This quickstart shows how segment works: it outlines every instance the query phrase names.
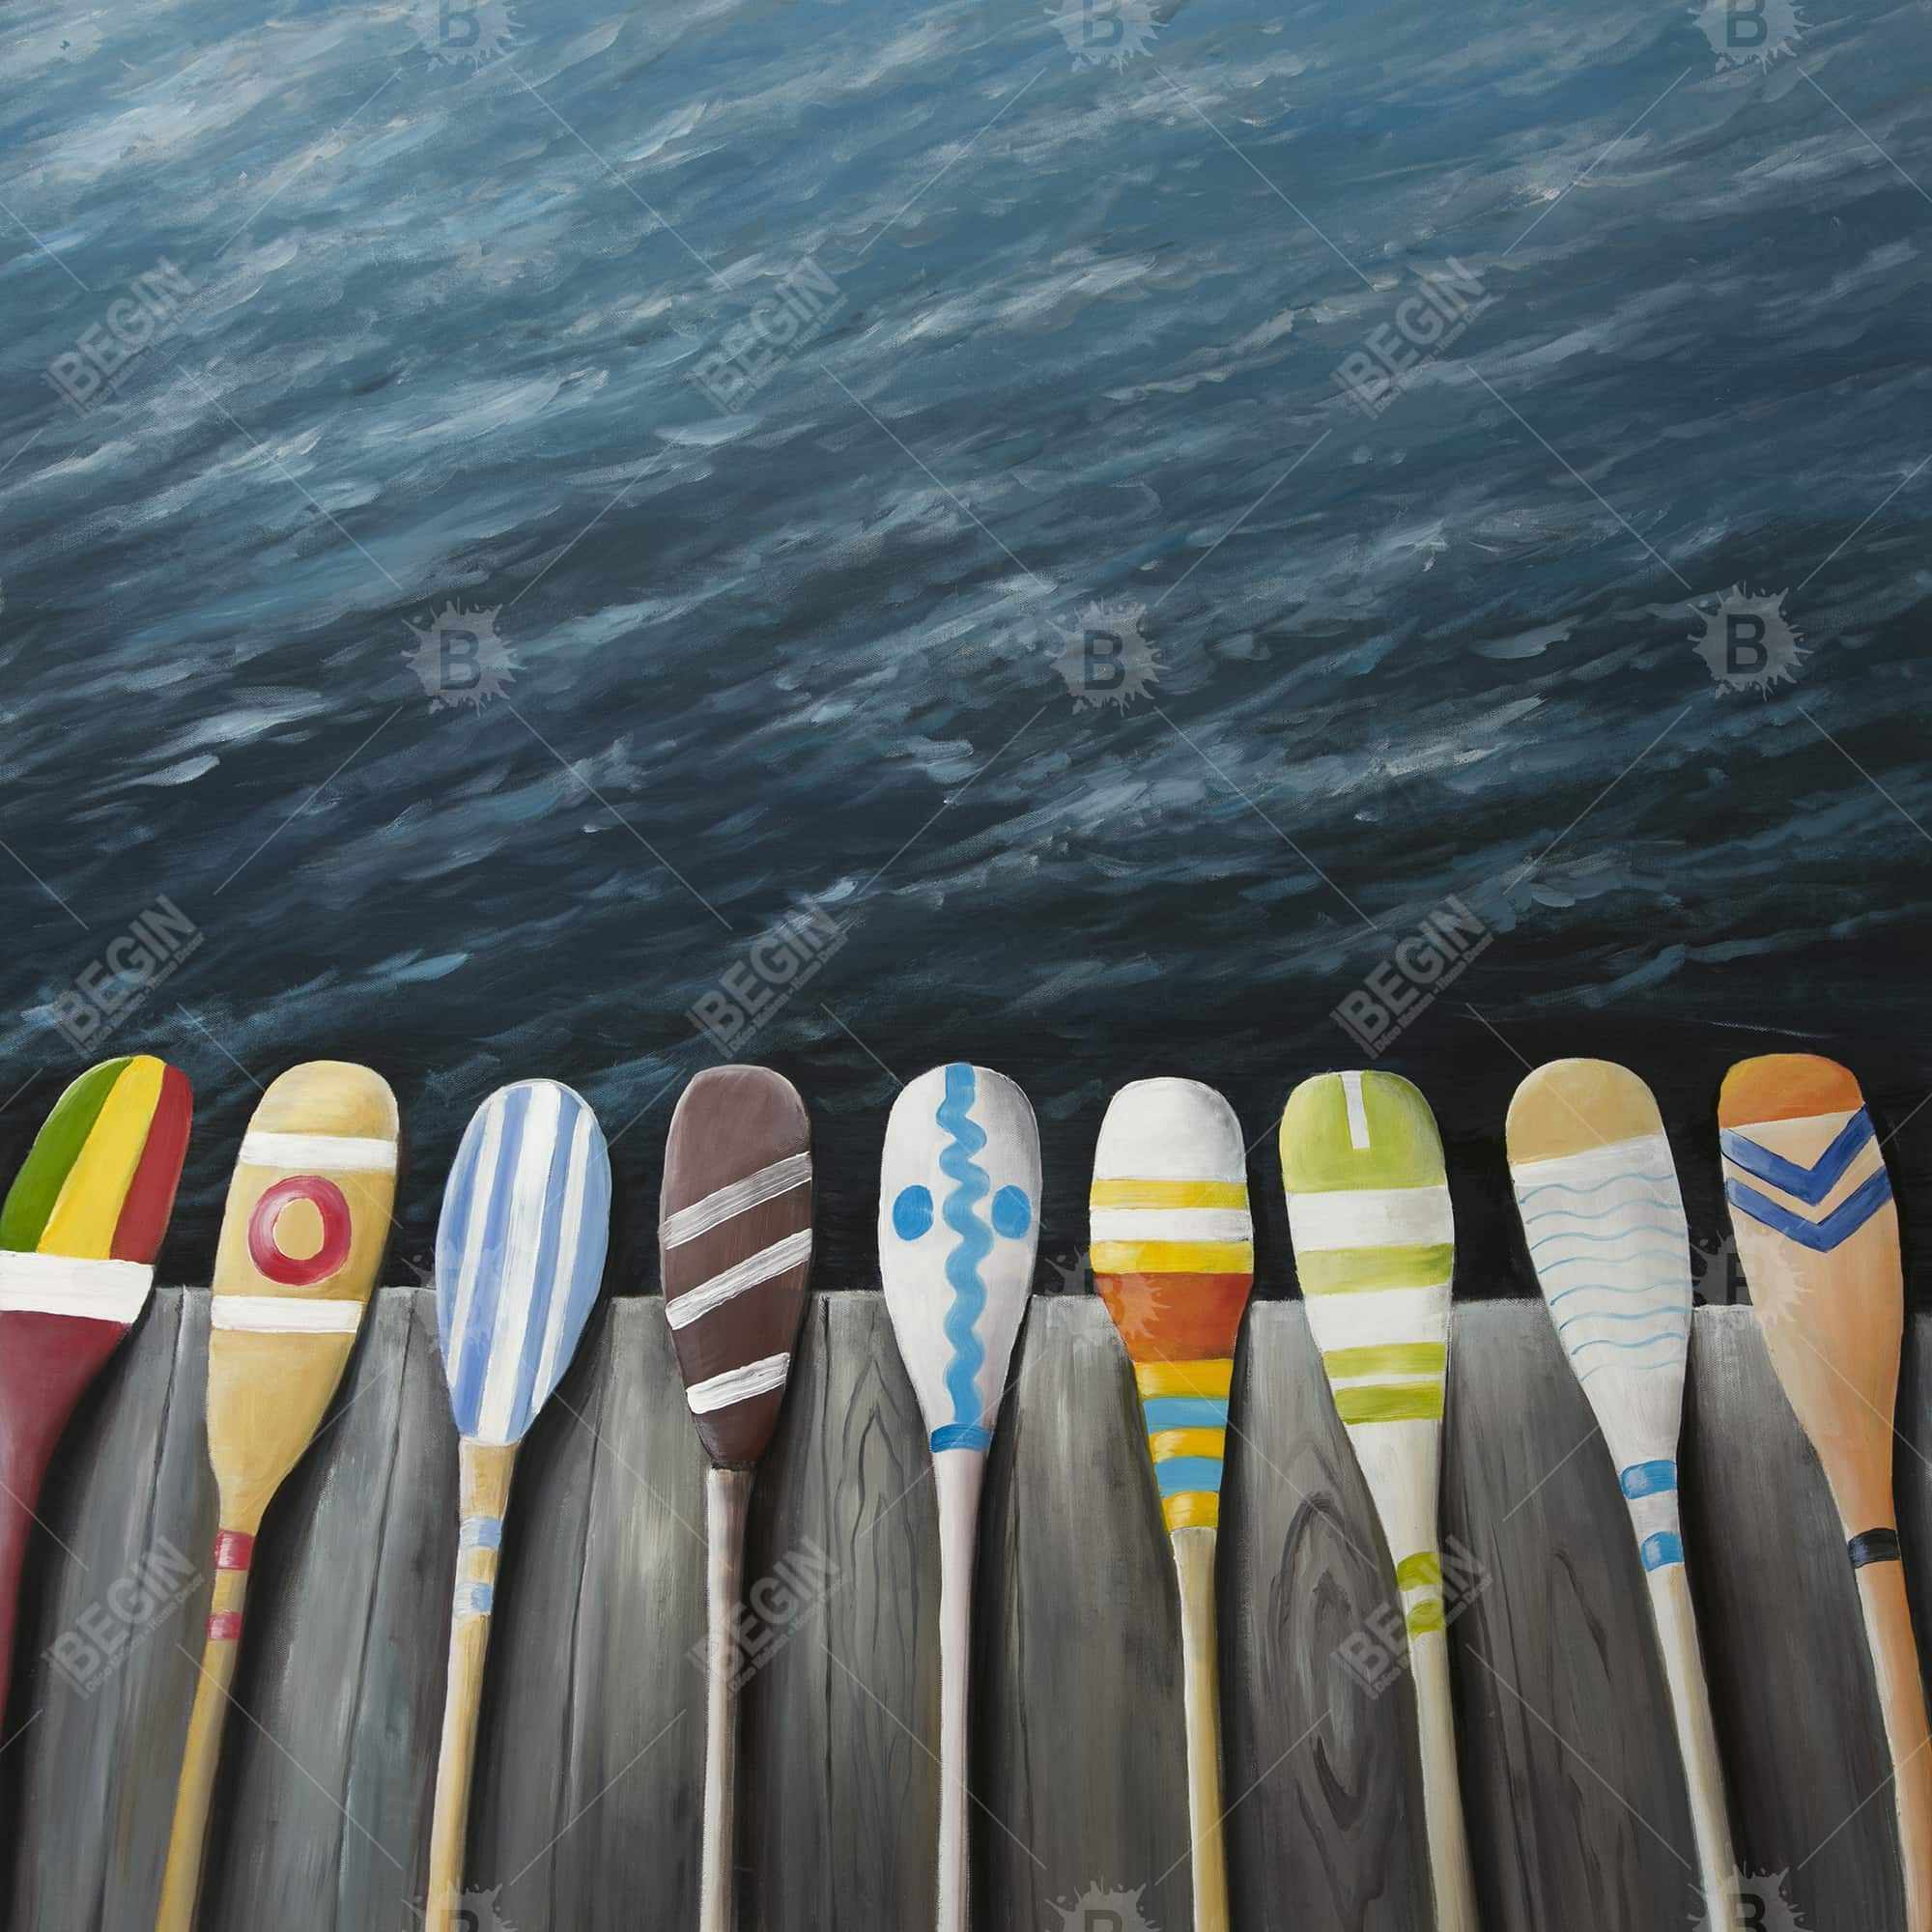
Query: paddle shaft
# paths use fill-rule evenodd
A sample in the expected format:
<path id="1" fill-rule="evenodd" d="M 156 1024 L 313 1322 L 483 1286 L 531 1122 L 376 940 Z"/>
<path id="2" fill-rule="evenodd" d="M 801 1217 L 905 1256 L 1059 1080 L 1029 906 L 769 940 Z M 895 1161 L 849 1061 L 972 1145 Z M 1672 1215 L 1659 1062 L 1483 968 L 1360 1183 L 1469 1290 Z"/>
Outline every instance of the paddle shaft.
<path id="1" fill-rule="evenodd" d="M 744 1543 L 753 1476 L 752 1468 L 711 1468 L 706 1477 L 708 1676 L 703 1827 L 698 1932 L 735 1932 L 735 1794 L 738 1743 L 737 1694 L 734 1680 L 740 1658 L 733 1631 L 742 1597 Z"/>
<path id="2" fill-rule="evenodd" d="M 53 1435 L 10 1415 L 0 1419 L 0 1718 L 4 1718 L 11 1682 L 14 1643 L 24 1558 L 36 1519 L 36 1511 Z"/>
<path id="3" fill-rule="evenodd" d="M 502 1523 L 518 1445 L 486 1444 L 466 1437 L 459 1445 L 460 1532 L 447 1667 L 445 1700 L 433 1814 L 425 1932 L 456 1932 L 463 1886 L 468 1823 L 479 1714 Z"/>
<path id="4" fill-rule="evenodd" d="M 208 1630 L 187 1733 L 155 1932 L 192 1932 L 204 1871 L 213 1791 L 231 1690 L 237 1667 L 242 1615 L 247 1585 L 247 1568 L 220 1554 L 236 1535 L 251 1549 L 253 1533 L 223 1531 L 217 1535 L 214 1582 Z"/>
<path id="5" fill-rule="evenodd" d="M 1932 1926 L 1932 1748 L 1927 1746 L 1928 1722 L 1918 1659 L 1911 1623 L 1902 1565 L 1896 1560 L 1867 1562 L 1856 1572 L 1885 1730 L 1895 1776 L 1894 1790 L 1909 1932 L 1927 1932 Z"/>
<path id="6" fill-rule="evenodd" d="M 1716 1932 L 1728 1932 L 1738 1917 L 1737 1875 L 1724 1782 L 1687 1570 L 1681 1561 L 1647 1571 L 1647 1581 L 1690 1809 L 1706 1919 Z"/>
<path id="7" fill-rule="evenodd" d="M 968 1932 L 967 1814 L 969 1759 L 968 1714 L 972 1594 L 975 1565 L 977 1518 L 984 1465 L 983 1451 L 952 1448 L 933 1455 L 940 1539 L 941 1723 L 936 1932 Z"/>
<path id="8" fill-rule="evenodd" d="M 1478 1918 L 1459 1778 L 1446 1634 L 1440 1629 L 1410 1634 L 1409 1661 L 1415 1690 L 1425 1824 L 1435 1910 L 1435 1932 L 1476 1932 Z"/>
<path id="9" fill-rule="evenodd" d="M 1170 1533 L 1179 1597 L 1195 1932 L 1228 1932 L 1229 1919 L 1222 1795 L 1214 1567 L 1217 1533 L 1214 1527 L 1195 1524 Z"/>

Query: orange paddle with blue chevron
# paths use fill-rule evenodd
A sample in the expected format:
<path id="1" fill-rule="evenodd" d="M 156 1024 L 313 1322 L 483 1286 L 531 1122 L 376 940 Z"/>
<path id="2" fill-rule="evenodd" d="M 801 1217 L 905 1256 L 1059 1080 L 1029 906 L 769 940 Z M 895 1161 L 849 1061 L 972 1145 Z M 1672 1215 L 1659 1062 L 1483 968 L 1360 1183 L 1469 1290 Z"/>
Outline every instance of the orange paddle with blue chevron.
<path id="1" fill-rule="evenodd" d="M 1908 1607 L 1893 1497 L 1893 1421 L 1902 1345 L 1903 1289 L 1898 1216 L 1882 1152 L 1857 1079 L 1837 1063 L 1809 1054 L 1778 1054 L 1740 1061 L 1726 1075 L 1718 1103 L 1724 1182 L 1740 1256 L 1768 1352 L 1784 1393 L 1818 1456 L 1848 1539 L 1892 1768 L 1910 1932 L 1932 1929 L 1932 1753 L 1919 1662 Z"/>
<path id="2" fill-rule="evenodd" d="M 1254 1253 L 1241 1130 L 1232 1107 L 1214 1089 L 1186 1079 L 1153 1079 L 1132 1083 L 1115 1095 L 1100 1128 L 1090 1198 L 1092 1263 L 1099 1293 L 1126 1346 L 1143 1408 L 1153 1472 L 1179 1589 L 1196 1932 L 1225 1932 L 1228 1925 L 1215 1634 L 1214 1564 L 1234 1353 L 1253 1277 Z"/>
<path id="3" fill-rule="evenodd" d="M 184 1074 L 150 1055 L 115 1058 L 91 1067 L 67 1088 L 37 1137 L 0 1209 L 0 1668 L 10 1667 L 22 1563 L 47 1463 L 77 1400 L 126 1335 L 149 1298 L 155 1258 L 170 1216 L 190 1129 L 191 1091 Z"/>

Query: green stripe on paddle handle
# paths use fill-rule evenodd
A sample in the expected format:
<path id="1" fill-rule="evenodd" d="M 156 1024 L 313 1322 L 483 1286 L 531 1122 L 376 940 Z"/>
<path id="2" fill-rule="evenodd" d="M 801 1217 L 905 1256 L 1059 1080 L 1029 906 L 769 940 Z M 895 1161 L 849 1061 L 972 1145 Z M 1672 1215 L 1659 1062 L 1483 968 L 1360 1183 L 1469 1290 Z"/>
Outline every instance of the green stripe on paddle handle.
<path id="1" fill-rule="evenodd" d="M 0 1209 L 0 1250 L 34 1252 L 67 1178 L 129 1057 L 122 1056 L 90 1068 L 69 1086 L 36 1139 Z"/>

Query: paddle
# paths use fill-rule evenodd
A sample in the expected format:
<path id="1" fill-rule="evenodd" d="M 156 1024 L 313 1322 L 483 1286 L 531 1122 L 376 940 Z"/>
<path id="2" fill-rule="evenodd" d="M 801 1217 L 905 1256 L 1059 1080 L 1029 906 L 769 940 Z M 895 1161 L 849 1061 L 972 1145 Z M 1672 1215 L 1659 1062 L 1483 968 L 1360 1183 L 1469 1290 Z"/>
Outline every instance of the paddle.
<path id="1" fill-rule="evenodd" d="M 481 1105 L 468 1126 L 445 1186 L 436 1255 L 438 1331 L 459 1439 L 459 1547 L 434 1810 L 425 1923 L 428 1932 L 455 1932 L 458 1923 L 477 1722 L 502 1528 L 518 1445 L 573 1357 L 602 1280 L 609 1234 L 611 1175 L 604 1138 L 592 1110 L 571 1088 L 534 1079 L 499 1089 Z"/>
<path id="2" fill-rule="evenodd" d="M 1372 1071 L 1323 1074 L 1303 1082 L 1291 1094 L 1281 1121 L 1280 1147 L 1291 1231 L 1309 1328 L 1395 1562 L 1395 1578 L 1402 1593 L 1416 1698 L 1426 1831 L 1438 1932 L 1474 1932 L 1477 1916 L 1458 1775 L 1437 1530 L 1440 1450 L 1453 1260 L 1453 1222 L 1440 1141 L 1432 1112 L 1418 1089 L 1395 1075 Z"/>
<path id="3" fill-rule="evenodd" d="M 975 1535 L 981 1480 L 1012 1350 L 1029 1293 L 1037 1235 L 1040 1167 L 1035 1116 L 1021 1089 L 995 1071 L 955 1063 L 923 1073 L 900 1092 L 887 1122 L 881 1172 L 879 1253 L 888 1314 L 928 1434 L 938 1503 L 941 1580 L 941 1775 L 936 1932 L 965 1932 L 967 1921 L 966 1796 L 968 1671 Z"/>
<path id="4" fill-rule="evenodd" d="M 763 1066 L 731 1065 L 702 1071 L 687 1085 L 670 1122 L 661 1200 L 660 1253 L 667 1317 L 695 1424 L 712 1464 L 706 1479 L 708 1650 L 707 1719 L 699 1932 L 736 1932 L 733 1839 L 737 1732 L 736 1684 L 745 1528 L 753 1472 L 776 1425 L 803 1313 L 811 1248 L 812 1186 L 809 1118 L 791 1084 Z"/>
<path id="5" fill-rule="evenodd" d="M 1214 1561 L 1234 1350 L 1253 1279 L 1253 1234 L 1245 1178 L 1245 1150 L 1237 1117 L 1217 1091 L 1194 1081 L 1163 1078 L 1134 1082 L 1114 1095 L 1099 1130 L 1090 1200 L 1091 1261 L 1099 1293 L 1125 1345 L 1143 1407 L 1151 1464 L 1176 1568 L 1180 1608 L 1195 1932 L 1228 1932 L 1229 1918 L 1220 1760 Z"/>
<path id="6" fill-rule="evenodd" d="M 1674 1164 L 1654 1096 L 1637 1075 L 1611 1063 L 1575 1058 L 1545 1065 L 1522 1080 L 1509 1109 L 1505 1138 L 1512 1178 L 1528 1249 L 1562 1347 L 1594 1413 L 1626 1498 L 1645 1575 L 1688 1792 L 1708 1923 L 1729 1925 L 1737 1919 L 1736 1871 L 1721 1765 L 1680 1537 L 1677 1458 L 1692 1300 L 1688 1230 Z"/>
<path id="7" fill-rule="evenodd" d="M 1791 1406 L 1819 1458 L 1849 1543 L 1891 1763 L 1909 1927 L 1918 1932 L 1932 1926 L 1932 1759 L 1920 1668 L 1908 1609 L 1892 1492 L 1892 1433 L 1902 1339 L 1903 1288 L 1897 1213 L 1887 1170 L 1858 1082 L 1847 1069 L 1822 1057 L 1788 1053 L 1741 1061 L 1726 1074 L 1718 1102 L 1724 1181 L 1740 1256 L 1768 1352 Z"/>
<path id="8" fill-rule="evenodd" d="M 7 1699 L 23 1559 L 48 1461 L 78 1399 L 137 1318 L 151 1291 L 154 1259 L 170 1215 L 190 1130 L 191 1088 L 183 1073 L 147 1055 L 101 1062 L 71 1082 L 48 1115 L 0 1209 L 0 1716 Z"/>
<path id="9" fill-rule="evenodd" d="M 257 1532 L 268 1504 L 309 1442 L 341 1378 L 376 1277 L 390 1222 L 397 1152 L 398 1113 L 388 1085 L 365 1066 L 314 1061 L 283 1072 L 264 1093 L 242 1142 L 229 1190 L 215 1257 L 208 1361 L 207 1437 L 219 1498 L 213 1604 L 185 1748 L 156 1921 L 157 1932 L 190 1932 L 200 1888 L 221 1731 L 236 1665 L 247 1575 Z"/>

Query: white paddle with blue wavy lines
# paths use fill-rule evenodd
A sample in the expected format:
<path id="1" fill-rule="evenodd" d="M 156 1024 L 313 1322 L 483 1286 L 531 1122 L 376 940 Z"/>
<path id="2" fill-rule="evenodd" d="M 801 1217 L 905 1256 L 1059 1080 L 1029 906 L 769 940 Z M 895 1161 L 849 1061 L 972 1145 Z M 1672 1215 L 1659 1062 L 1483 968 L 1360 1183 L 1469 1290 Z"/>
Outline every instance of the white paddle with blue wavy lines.
<path id="1" fill-rule="evenodd" d="M 1736 1926 L 1740 1911 L 1725 1787 L 1681 1540 L 1677 1459 L 1692 1309 L 1688 1231 L 1674 1164 L 1655 1097 L 1638 1075 L 1610 1062 L 1577 1059 L 1549 1063 L 1524 1077 L 1508 1111 L 1506 1133 L 1511 1175 L 1529 1251 L 1559 1339 L 1596 1418 L 1629 1506 L 1665 1670 L 1697 1853 L 1705 1922 L 1715 1929 Z"/>
<path id="2" fill-rule="evenodd" d="M 438 1333 L 459 1435 L 460 1527 L 443 1724 L 433 1816 L 426 1932 L 453 1932 L 457 1924 L 479 1704 L 504 1514 L 518 1445 L 572 1359 L 600 1286 L 608 1243 L 611 1179 L 605 1141 L 593 1112 L 575 1091 L 554 1082 L 534 1079 L 500 1089 L 472 1117 L 446 1184 L 437 1239 Z"/>
<path id="3" fill-rule="evenodd" d="M 878 1250 L 889 1317 L 928 1433 L 938 1502 L 941 1572 L 941 1777 L 936 1914 L 937 1932 L 966 1932 L 967 1691 L 975 1536 L 983 1467 L 1031 1284 L 1037 1235 L 1040 1167 L 1036 1119 L 1025 1095 L 1014 1083 L 985 1068 L 954 1063 L 929 1071 L 904 1087 L 889 1117 L 882 1162 Z"/>

